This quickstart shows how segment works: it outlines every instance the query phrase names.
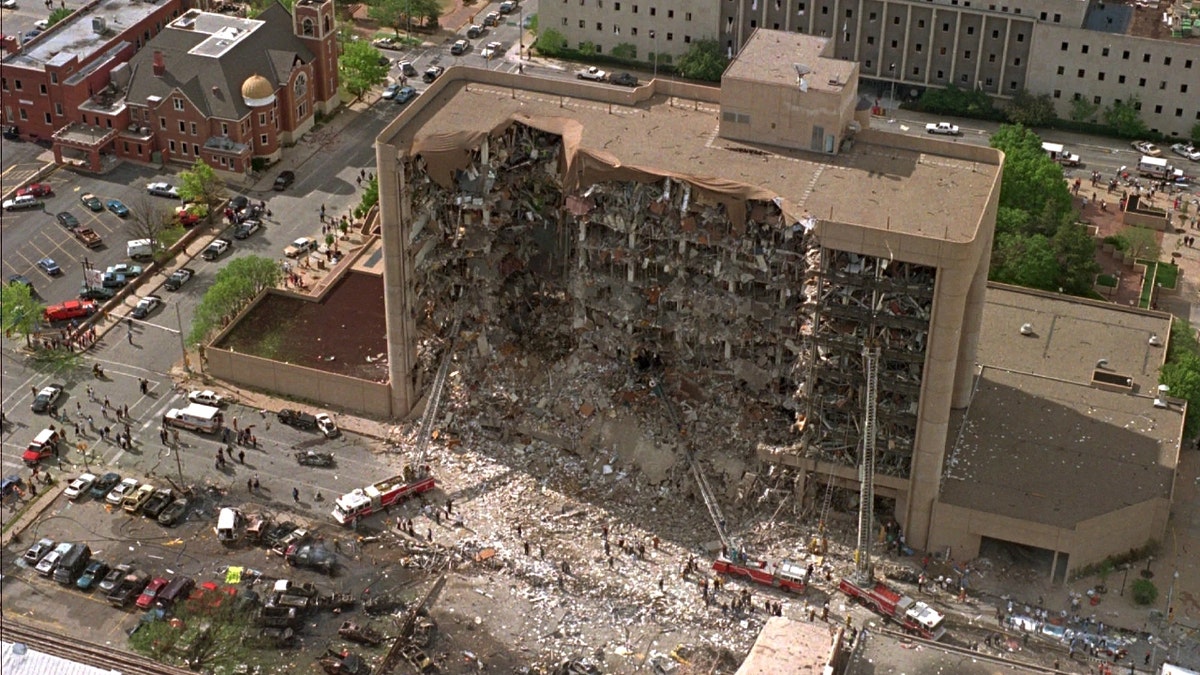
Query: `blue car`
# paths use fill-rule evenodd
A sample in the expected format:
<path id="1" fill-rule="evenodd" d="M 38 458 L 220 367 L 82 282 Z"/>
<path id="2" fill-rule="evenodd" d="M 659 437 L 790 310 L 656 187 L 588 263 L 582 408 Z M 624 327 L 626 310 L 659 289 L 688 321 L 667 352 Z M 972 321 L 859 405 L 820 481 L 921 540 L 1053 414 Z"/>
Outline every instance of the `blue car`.
<path id="1" fill-rule="evenodd" d="M 397 104 L 403 104 L 408 102 L 417 96 L 417 92 L 412 86 L 405 86 L 400 88 L 396 94 L 394 99 Z"/>
<path id="2" fill-rule="evenodd" d="M 105 204 L 107 209 L 118 216 L 123 218 L 129 216 L 129 210 L 120 200 L 114 199 L 110 199 Z"/>
<path id="3" fill-rule="evenodd" d="M 397 84 L 390 84 L 383 92 L 381 98 L 386 99 L 384 100 L 394 99 L 401 88 L 401 85 Z"/>
<path id="4" fill-rule="evenodd" d="M 106 563 L 97 560 L 93 560 L 88 564 L 83 573 L 76 582 L 76 586 L 82 590 L 89 590 L 95 585 L 99 583 L 108 573 L 110 569 Z"/>

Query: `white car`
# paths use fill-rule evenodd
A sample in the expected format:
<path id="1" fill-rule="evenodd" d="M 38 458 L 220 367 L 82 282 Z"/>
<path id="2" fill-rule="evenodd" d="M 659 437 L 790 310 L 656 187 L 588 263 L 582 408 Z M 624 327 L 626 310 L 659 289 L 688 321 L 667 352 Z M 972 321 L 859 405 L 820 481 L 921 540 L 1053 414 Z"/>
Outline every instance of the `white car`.
<path id="1" fill-rule="evenodd" d="M 35 28 L 43 31 L 48 29 L 49 25 L 48 19 L 43 19 L 35 22 L 34 24 Z"/>
<path id="2" fill-rule="evenodd" d="M 1194 146 L 1181 143 L 1177 143 L 1172 145 L 1170 149 L 1176 154 L 1184 157 L 1192 161 L 1200 161 L 1200 149 L 1198 149 Z"/>
<path id="3" fill-rule="evenodd" d="M 331 416 L 325 413 L 319 413 L 315 415 L 317 427 L 326 438 L 333 438 L 339 435 L 340 431 L 334 422 Z"/>
<path id="4" fill-rule="evenodd" d="M 140 484 L 138 480 L 134 478 L 125 478 L 109 492 L 105 499 L 106 502 L 113 505 L 119 506 L 126 495 L 133 493 Z"/>
<path id="5" fill-rule="evenodd" d="M 132 317 L 136 319 L 144 319 L 162 304 L 161 297 L 154 295 L 151 295 L 141 298 L 132 312 Z"/>
<path id="6" fill-rule="evenodd" d="M 231 244 L 230 240 L 219 238 L 212 241 L 203 251 L 201 256 L 205 261 L 214 261 L 231 248 Z"/>
<path id="7" fill-rule="evenodd" d="M 939 123 L 932 123 L 926 124 L 926 132 L 929 134 L 957 136 L 961 134 L 958 126 L 945 122 L 941 122 Z"/>
<path id="8" fill-rule="evenodd" d="M 601 82 L 607 81 L 608 75 L 605 71 L 593 66 L 577 72 L 575 76 L 579 79 Z"/>
<path id="9" fill-rule="evenodd" d="M 286 257 L 295 258 L 299 257 L 317 248 L 317 242 L 310 238 L 302 237 L 292 241 L 294 242 L 283 250 Z"/>
<path id="10" fill-rule="evenodd" d="M 147 192 L 151 195 L 178 199 L 180 196 L 177 189 L 171 184 L 164 182 L 153 182 L 146 186 Z"/>
<path id="11" fill-rule="evenodd" d="M 90 473 L 84 473 L 72 481 L 67 487 L 64 492 L 68 499 L 73 500 L 77 499 L 82 495 L 89 491 L 96 480 L 96 476 Z"/>
<path id="12" fill-rule="evenodd" d="M 1 6 L 6 9 L 13 9 L 17 8 L 17 0 L 4 0 L 0 5 Z"/>
<path id="13" fill-rule="evenodd" d="M 480 53 L 481 58 L 489 59 L 499 57 L 503 55 L 503 44 L 497 41 L 493 41 L 487 43 Z"/>
<path id="14" fill-rule="evenodd" d="M 188 395 L 188 400 L 193 403 L 217 407 L 224 405 L 225 401 L 225 397 L 210 390 L 206 390 L 198 391 L 191 391 Z"/>

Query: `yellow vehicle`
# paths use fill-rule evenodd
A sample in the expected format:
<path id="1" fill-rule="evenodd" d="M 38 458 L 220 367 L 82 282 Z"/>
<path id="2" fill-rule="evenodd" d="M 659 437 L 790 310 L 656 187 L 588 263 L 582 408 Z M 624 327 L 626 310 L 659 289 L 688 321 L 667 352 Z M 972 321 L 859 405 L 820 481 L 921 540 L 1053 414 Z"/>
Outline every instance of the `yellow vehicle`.
<path id="1" fill-rule="evenodd" d="M 122 502 L 123 509 L 127 512 L 131 514 L 137 513 L 151 497 L 155 491 L 154 486 L 148 483 L 144 483 L 138 487 L 135 491 L 127 495 Z"/>

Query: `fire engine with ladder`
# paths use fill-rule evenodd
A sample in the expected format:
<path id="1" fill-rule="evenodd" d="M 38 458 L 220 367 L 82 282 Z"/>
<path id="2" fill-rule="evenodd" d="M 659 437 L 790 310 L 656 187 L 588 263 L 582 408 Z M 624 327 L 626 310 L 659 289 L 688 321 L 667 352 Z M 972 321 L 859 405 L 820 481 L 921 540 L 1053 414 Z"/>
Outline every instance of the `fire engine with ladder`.
<path id="1" fill-rule="evenodd" d="M 775 564 L 769 564 L 766 560 L 750 558 L 738 543 L 729 536 L 726 529 L 726 521 L 713 492 L 700 468 L 685 429 L 670 399 L 663 389 L 661 379 L 651 381 L 651 389 L 662 403 L 670 420 L 675 426 L 685 444 L 685 453 L 690 468 L 722 544 L 722 552 L 713 563 L 712 569 L 718 573 L 741 577 L 758 584 L 801 594 L 806 588 L 806 565 L 785 559 Z"/>
<path id="2" fill-rule="evenodd" d="M 883 616 L 900 624 L 906 632 L 931 640 L 939 640 L 945 633 L 944 616 L 925 603 L 917 601 L 891 588 L 884 582 L 875 578 L 870 552 L 873 529 L 874 476 L 879 347 L 869 343 L 864 346 L 863 352 L 865 375 L 865 411 L 862 428 L 862 448 L 859 465 L 860 491 L 857 546 L 855 553 L 855 569 L 853 574 L 840 580 L 839 590 Z"/>
<path id="3" fill-rule="evenodd" d="M 415 454 L 415 462 L 405 466 L 402 475 L 392 477 L 363 488 L 358 488 L 336 499 L 332 515 L 339 524 L 354 524 L 360 519 L 383 510 L 410 497 L 432 490 L 437 485 L 427 462 L 429 445 L 433 435 L 433 429 L 440 407 L 444 387 L 458 342 L 459 330 L 465 303 L 460 301 L 450 332 L 451 341 L 430 389 L 429 397 L 418 433 L 418 444 Z"/>

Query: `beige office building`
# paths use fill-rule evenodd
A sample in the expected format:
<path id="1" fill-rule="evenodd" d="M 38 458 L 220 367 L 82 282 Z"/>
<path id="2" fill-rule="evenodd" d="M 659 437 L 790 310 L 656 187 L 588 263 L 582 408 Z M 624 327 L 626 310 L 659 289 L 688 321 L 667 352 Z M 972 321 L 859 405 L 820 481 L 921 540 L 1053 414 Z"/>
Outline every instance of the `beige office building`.
<path id="1" fill-rule="evenodd" d="M 696 442 L 701 461 L 717 465 L 733 454 L 790 466 L 818 487 L 831 475 L 853 489 L 863 402 L 863 342 L 871 339 L 881 346 L 878 488 L 918 546 L 926 542 L 946 447 L 951 409 L 969 401 L 999 186 L 1000 154 L 992 149 L 866 130 L 856 90 L 856 64 L 831 58 L 832 41 L 785 32 L 759 31 L 750 39 L 719 89 L 661 81 L 632 90 L 470 69 L 451 69 L 383 131 L 377 141 L 393 412 L 409 411 L 454 337 L 466 353 L 456 370 L 488 373 L 486 363 L 531 360 L 550 372 L 563 363 L 603 363 L 620 374 L 621 398 L 657 417 L 658 403 L 637 393 L 655 387 L 680 404 L 679 423 L 686 430 L 732 411 L 758 420 L 747 428 L 759 443 L 733 443 L 734 434 L 709 434 Z M 578 417 L 555 423 L 543 417 L 530 422 L 560 431 Z M 446 334 L 461 310 L 460 335 Z"/>
<path id="2" fill-rule="evenodd" d="M 696 38 L 716 38 L 732 57 L 758 27 L 830 38 L 835 58 L 858 62 L 870 95 L 912 98 L 930 87 L 958 86 L 1006 98 L 1021 89 L 1053 95 L 1060 116 L 1068 116 L 1071 101 L 1077 94 L 1103 106 L 1137 95 L 1144 120 L 1152 130 L 1185 138 L 1200 119 L 1200 16 L 1189 18 L 1171 15 L 1172 27 L 1163 23 L 1160 9 L 1108 3 L 1090 3 L 1077 0 L 933 0 L 712 0 L 708 3 L 655 0 L 651 3 L 604 0 L 550 2 L 540 8 L 540 25 L 562 31 L 573 47 L 588 41 L 607 54 L 619 43 L 633 43 L 641 59 L 651 52 L 680 56 Z"/>

